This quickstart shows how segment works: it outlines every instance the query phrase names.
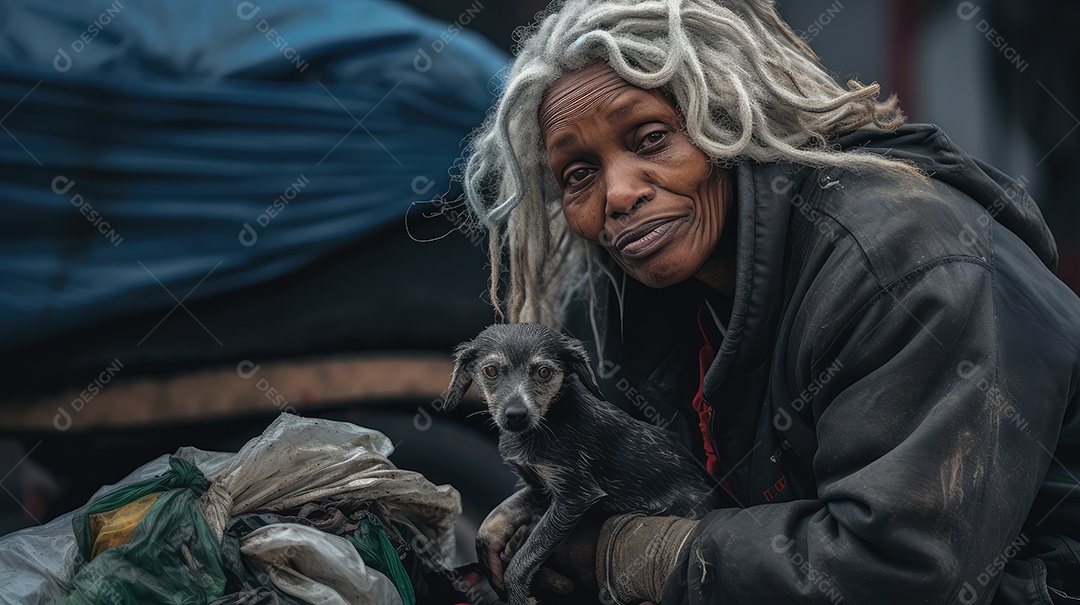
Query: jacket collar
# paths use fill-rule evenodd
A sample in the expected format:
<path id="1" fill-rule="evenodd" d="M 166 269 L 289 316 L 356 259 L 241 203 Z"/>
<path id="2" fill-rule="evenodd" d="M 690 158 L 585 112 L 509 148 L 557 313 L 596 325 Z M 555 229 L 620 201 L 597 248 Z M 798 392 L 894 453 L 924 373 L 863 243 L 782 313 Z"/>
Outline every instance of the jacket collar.
<path id="1" fill-rule="evenodd" d="M 772 333 L 783 305 L 789 223 L 795 206 L 792 200 L 802 200 L 800 192 L 812 170 L 776 164 L 759 164 L 747 161 L 735 167 L 737 216 L 736 281 L 731 315 L 727 327 L 727 333 L 718 350 L 717 355 L 704 380 L 705 396 L 713 395 L 730 373 L 737 370 L 744 372 L 757 367 L 767 358 L 774 344 L 768 334 Z"/>

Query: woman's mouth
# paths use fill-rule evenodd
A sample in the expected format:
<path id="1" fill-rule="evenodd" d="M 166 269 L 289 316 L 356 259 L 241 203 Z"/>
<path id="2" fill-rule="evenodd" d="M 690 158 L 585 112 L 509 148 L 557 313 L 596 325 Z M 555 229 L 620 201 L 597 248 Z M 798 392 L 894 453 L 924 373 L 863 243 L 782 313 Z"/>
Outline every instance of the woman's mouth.
<path id="1" fill-rule="evenodd" d="M 681 217 L 675 217 L 650 221 L 640 226 L 628 230 L 621 234 L 615 239 L 614 244 L 620 255 L 627 258 L 639 258 L 648 254 L 663 244 L 674 231 Z"/>

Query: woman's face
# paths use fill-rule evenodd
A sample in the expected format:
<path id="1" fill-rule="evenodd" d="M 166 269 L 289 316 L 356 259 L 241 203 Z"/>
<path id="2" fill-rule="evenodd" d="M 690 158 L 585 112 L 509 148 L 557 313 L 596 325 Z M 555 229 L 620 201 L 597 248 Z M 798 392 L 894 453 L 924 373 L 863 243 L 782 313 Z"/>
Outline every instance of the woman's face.
<path id="1" fill-rule="evenodd" d="M 563 76 L 549 89 L 538 114 L 551 169 L 562 190 L 562 211 L 573 233 L 604 246 L 628 275 L 649 286 L 659 288 L 680 282 L 699 272 L 716 247 L 722 230 L 731 190 L 728 172 L 711 165 L 706 155 L 682 132 L 682 123 L 674 104 L 658 91 L 640 89 L 623 80 L 603 62 Z"/>

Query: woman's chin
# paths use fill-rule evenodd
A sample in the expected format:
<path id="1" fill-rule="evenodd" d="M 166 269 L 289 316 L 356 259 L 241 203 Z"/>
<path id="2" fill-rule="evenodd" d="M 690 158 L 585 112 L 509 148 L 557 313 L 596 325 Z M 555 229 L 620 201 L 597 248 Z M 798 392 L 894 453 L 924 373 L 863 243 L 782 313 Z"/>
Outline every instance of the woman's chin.
<path id="1" fill-rule="evenodd" d="M 678 265 L 674 266 L 670 263 L 662 262 L 660 258 L 650 263 L 638 264 L 619 263 L 630 277 L 647 286 L 656 289 L 665 288 L 682 282 L 694 276 L 697 269 L 692 263 Z"/>

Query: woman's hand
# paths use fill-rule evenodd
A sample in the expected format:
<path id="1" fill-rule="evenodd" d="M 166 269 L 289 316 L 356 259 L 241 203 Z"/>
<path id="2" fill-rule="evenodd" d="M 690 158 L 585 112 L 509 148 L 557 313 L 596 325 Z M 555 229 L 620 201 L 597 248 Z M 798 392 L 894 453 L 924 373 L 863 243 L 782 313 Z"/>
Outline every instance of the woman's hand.
<path id="1" fill-rule="evenodd" d="M 613 598 L 619 602 L 637 602 L 645 599 L 658 600 L 663 584 L 673 568 L 680 549 L 697 524 L 695 520 L 672 517 L 645 517 L 638 515 L 619 515 L 609 518 L 587 513 L 572 532 L 538 572 L 533 582 L 533 593 L 558 595 L 563 603 L 594 602 L 600 597 L 607 601 Z M 479 562 L 486 572 L 493 588 L 502 596 L 506 594 L 503 576 L 506 565 L 525 541 L 542 512 L 527 487 L 512 495 L 490 513 L 477 532 L 477 551 Z M 612 595 L 600 595 L 600 584 Z"/>
<path id="2" fill-rule="evenodd" d="M 476 544 L 479 563 L 484 569 L 492 586 L 501 596 L 505 596 L 504 574 L 506 565 L 528 537 L 542 512 L 529 489 L 525 488 L 509 497 L 489 514 L 478 530 Z M 604 518 L 586 514 L 575 530 L 552 555 L 547 564 L 538 571 L 533 583 L 534 591 L 545 592 L 565 597 L 571 594 L 587 596 L 595 601 L 597 588 L 595 568 L 597 541 Z"/>
<path id="3" fill-rule="evenodd" d="M 545 564 L 538 572 L 533 584 L 533 593 L 543 602 L 556 602 L 572 605 L 576 603 L 587 603 L 594 604 L 598 602 L 599 592 L 596 573 L 596 560 L 601 527 L 607 517 L 587 513 L 579 522 L 573 531 L 553 553 Z M 545 594 L 553 595 L 559 598 L 544 599 Z"/>
<path id="4" fill-rule="evenodd" d="M 528 536 L 532 526 L 542 511 L 537 510 L 531 488 L 524 488 L 506 499 L 492 511 L 483 522 L 477 532 L 476 545 L 478 561 L 485 571 L 492 586 L 502 596 L 506 596 L 503 576 L 506 564 Z"/>

